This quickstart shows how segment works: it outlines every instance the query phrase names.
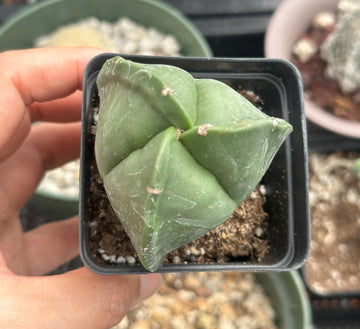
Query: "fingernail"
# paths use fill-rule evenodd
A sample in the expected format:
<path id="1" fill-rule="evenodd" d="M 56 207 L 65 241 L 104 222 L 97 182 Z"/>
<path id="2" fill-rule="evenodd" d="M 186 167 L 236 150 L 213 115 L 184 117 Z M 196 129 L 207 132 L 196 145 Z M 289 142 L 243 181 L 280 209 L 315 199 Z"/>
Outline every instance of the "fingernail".
<path id="1" fill-rule="evenodd" d="M 155 293 L 160 287 L 163 281 L 162 276 L 159 274 L 153 273 L 155 274 L 147 274 L 141 275 L 140 292 L 139 296 L 138 301 L 139 302 L 149 297 Z"/>

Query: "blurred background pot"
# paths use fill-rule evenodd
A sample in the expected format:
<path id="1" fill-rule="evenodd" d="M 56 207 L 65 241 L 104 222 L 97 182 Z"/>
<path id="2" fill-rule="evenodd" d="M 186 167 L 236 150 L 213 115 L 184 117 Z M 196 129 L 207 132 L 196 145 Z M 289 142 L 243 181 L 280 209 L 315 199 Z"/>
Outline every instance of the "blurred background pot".
<path id="1" fill-rule="evenodd" d="M 309 300 L 302 279 L 297 271 L 289 271 L 291 272 L 271 273 L 257 273 L 255 274 L 258 281 L 263 287 L 277 313 L 277 324 L 279 329 L 301 329 L 311 328 L 312 316 Z"/>
<path id="2" fill-rule="evenodd" d="M 142 0 L 48 0 L 26 7 L 10 17 L 0 28 L 0 51 L 15 49 L 33 48 L 40 37 L 54 33 L 58 29 L 91 17 L 113 24 L 121 18 L 127 18 L 145 28 L 154 29 L 165 35 L 169 35 L 175 38 L 179 47 L 179 52 L 186 56 L 212 56 L 212 52 L 207 42 L 195 26 L 179 11 L 160 1 Z M 67 209 L 70 214 L 78 213 L 78 174 L 73 176 L 74 184 L 72 190 L 76 189 L 76 193 L 63 193 L 64 188 L 60 184 L 58 188 L 49 188 L 49 184 L 55 187 L 55 181 L 50 181 L 51 177 L 46 177 L 47 182 L 39 187 L 34 198 L 42 204 L 46 204 L 51 208 L 58 209 L 62 208 Z M 65 167 L 62 171 L 63 176 L 74 174 L 73 170 L 67 174 Z M 71 188 L 69 181 L 66 188 Z M 97 43 L 92 46 L 102 46 Z M 141 42 L 142 36 L 137 42 Z"/>
<path id="3" fill-rule="evenodd" d="M 319 0 L 315 1 L 309 0 L 285 0 L 277 9 L 271 19 L 266 32 L 265 39 L 265 56 L 271 58 L 280 58 L 290 60 L 294 44 L 307 29 L 316 15 L 325 11 L 336 11 L 339 0 Z M 324 110 L 305 96 L 305 113 L 308 119 L 318 125 L 335 133 L 354 138 L 360 138 L 360 122 L 352 121 L 341 118 Z"/>
<path id="4" fill-rule="evenodd" d="M 152 27 L 164 33 L 173 35 L 177 39 L 181 46 L 181 53 L 186 56 L 212 56 L 211 50 L 204 38 L 194 25 L 183 15 L 175 9 L 168 5 L 159 1 L 143 0 L 47 0 L 27 7 L 23 10 L 18 12 L 7 20 L 0 28 L 0 50 L 31 48 L 38 37 L 53 32 L 60 27 L 92 16 L 104 21 L 113 22 L 122 17 L 126 17 L 146 27 Z"/>
<path id="5" fill-rule="evenodd" d="M 121 322 L 111 329 L 152 328 L 180 328 L 195 329 L 204 328 L 208 329 L 215 328 L 227 329 L 244 328 L 291 329 L 310 329 L 312 317 L 309 300 L 298 272 L 278 273 L 261 273 L 211 272 L 197 272 L 185 274 L 174 274 L 170 273 L 164 275 L 164 283 L 157 293 L 131 310 Z"/>

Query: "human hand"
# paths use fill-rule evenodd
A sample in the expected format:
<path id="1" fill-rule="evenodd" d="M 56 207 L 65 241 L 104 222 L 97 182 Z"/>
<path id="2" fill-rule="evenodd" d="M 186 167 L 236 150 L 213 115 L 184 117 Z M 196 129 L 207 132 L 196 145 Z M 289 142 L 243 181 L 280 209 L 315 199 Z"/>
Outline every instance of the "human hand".
<path id="1" fill-rule="evenodd" d="M 77 328 L 97 329 L 108 328 L 118 323 L 128 310 L 138 302 L 154 293 L 161 283 L 161 277 L 155 274 L 132 276 L 100 276 L 84 268 L 53 276 L 41 276 L 77 255 L 79 242 L 78 217 L 43 225 L 29 232 L 23 233 L 19 217 L 20 210 L 32 195 L 46 170 L 54 168 L 78 157 L 80 145 L 80 125 L 81 91 L 83 71 L 89 60 L 101 51 L 93 49 L 69 48 L 58 49 L 51 48 L 7 52 L 0 54 L 0 254 L 0 328 L 64 328 L 68 329 Z M 37 120 L 43 123 L 32 126 Z"/>

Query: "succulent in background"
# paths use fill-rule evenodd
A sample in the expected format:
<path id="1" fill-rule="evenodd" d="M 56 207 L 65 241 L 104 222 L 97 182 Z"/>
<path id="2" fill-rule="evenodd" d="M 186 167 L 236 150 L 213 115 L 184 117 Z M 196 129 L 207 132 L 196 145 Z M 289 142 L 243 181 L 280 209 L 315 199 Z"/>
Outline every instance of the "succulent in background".
<path id="1" fill-rule="evenodd" d="M 225 221 L 258 184 L 282 143 L 292 130 L 291 125 L 281 119 L 270 117 L 260 111 L 233 89 L 220 81 L 209 79 L 195 79 L 187 72 L 174 66 L 136 63 L 117 56 L 107 61 L 103 66 L 97 78 L 100 105 L 95 144 L 96 161 L 107 195 L 114 210 L 131 240 L 142 264 L 148 271 L 155 271 L 161 268 L 166 253 L 205 234 Z"/>
<path id="2" fill-rule="evenodd" d="M 334 31 L 330 33 L 328 37 L 323 44 L 321 49 L 322 57 L 327 61 L 326 74 L 331 78 L 337 80 L 341 88 L 344 93 L 351 93 L 360 88 L 360 0 L 345 0 L 339 2 L 339 16 Z"/>

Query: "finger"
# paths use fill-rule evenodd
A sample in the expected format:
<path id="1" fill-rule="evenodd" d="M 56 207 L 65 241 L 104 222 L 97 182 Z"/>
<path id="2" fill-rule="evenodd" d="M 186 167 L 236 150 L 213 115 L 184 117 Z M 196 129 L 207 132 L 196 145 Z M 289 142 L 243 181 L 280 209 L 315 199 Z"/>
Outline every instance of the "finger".
<path id="1" fill-rule="evenodd" d="M 11 83 L 16 87 L 25 105 L 28 106 L 36 101 L 41 102 L 63 97 L 70 94 L 76 90 L 82 88 L 82 82 L 84 69 L 90 59 L 101 52 L 101 50 L 90 48 L 55 48 L 42 48 L 5 52 L 1 54 L 2 63 L 0 63 L 0 67 L 5 71 L 4 78 L 8 78 Z"/>
<path id="2" fill-rule="evenodd" d="M 34 151 L 38 153 L 41 159 L 42 163 L 41 167 L 47 170 L 55 168 L 69 161 L 79 157 L 80 151 L 81 127 L 81 122 L 76 122 L 74 123 L 59 124 L 57 123 L 45 123 L 37 125 L 34 127 L 29 138 L 26 142 L 26 147 L 33 147 Z"/>
<path id="3" fill-rule="evenodd" d="M 65 296 L 69 295 L 72 300 L 72 306 L 79 310 L 71 321 L 72 323 L 66 328 L 77 328 L 106 329 L 118 323 L 135 304 L 153 294 L 158 288 L 162 281 L 161 276 L 157 274 L 133 276 L 99 276 L 84 268 L 79 270 L 67 273 L 63 277 L 63 281 L 57 285 L 57 292 Z M 63 300 L 60 307 L 64 307 L 67 314 L 71 314 L 70 305 Z"/>
<path id="4" fill-rule="evenodd" d="M 38 275 L 42 275 L 51 271 L 70 260 L 79 254 L 79 229 L 78 216 L 69 219 L 45 224 L 27 232 L 24 234 L 26 258 L 28 262 L 28 273 L 18 273 L 16 274 Z"/>
<path id="5" fill-rule="evenodd" d="M 0 175 L 2 183 L 2 187 L 6 189 L 9 196 L 14 205 L 20 209 L 27 201 L 31 196 L 42 178 L 45 170 L 53 169 L 79 157 L 81 128 L 80 123 L 55 124 L 56 123 L 44 123 L 34 126 L 30 135 L 18 152 L 17 152 L 0 165 Z"/>
<path id="6" fill-rule="evenodd" d="M 0 275 L 3 274 L 12 274 L 12 273 L 9 268 L 8 269 L 7 263 L 0 249 Z"/>
<path id="7" fill-rule="evenodd" d="M 0 163 L 9 156 L 16 151 L 27 136 L 30 131 L 31 127 L 31 120 L 29 116 L 25 113 L 20 117 L 16 117 L 17 121 L 14 120 L 14 112 L 10 111 L 6 112 L 2 111 L 2 106 L 1 102 L 3 97 L 2 98 L 0 94 L 0 124 L 2 128 L 0 130 Z M 0 79 L 0 90 L 6 90 L 2 85 L 2 81 Z M 13 101 L 14 108 L 16 108 L 16 100 Z M 15 132 L 11 136 L 9 136 L 10 131 Z M 9 126 L 6 124 L 9 123 Z"/>
<path id="8" fill-rule="evenodd" d="M 41 121 L 56 122 L 71 122 L 80 121 L 81 117 L 82 93 L 81 91 L 76 91 L 76 92 L 67 97 L 51 101 L 40 103 L 42 102 L 35 102 L 28 108 L 32 123 L 33 122 Z"/>
<path id="9" fill-rule="evenodd" d="M 102 276 L 92 273 L 86 267 L 60 275 L 38 278 L 25 278 L 18 280 L 17 285 L 12 292 L 16 297 L 11 313 L 17 313 L 18 318 L 13 319 L 24 329 L 33 328 L 35 322 L 38 329 L 59 328 L 76 329 L 80 328 L 95 329 L 107 329 L 118 323 L 135 304 L 153 294 L 159 287 L 162 281 L 161 276 L 157 274 L 126 276 Z"/>
<path id="10" fill-rule="evenodd" d="M 12 138 L 16 134 L 23 136 L 28 133 L 30 126 L 26 127 L 20 127 L 25 131 L 19 131 L 20 123 L 27 117 L 26 121 L 30 122 L 30 116 L 26 108 L 35 102 L 44 102 L 63 97 L 69 95 L 78 89 L 81 89 L 84 69 L 90 59 L 101 52 L 101 50 L 85 48 L 46 48 L 29 50 L 4 52 L 0 54 L 0 90 L 2 90 L 0 98 L 0 124 L 2 128 L 0 132 L 0 161 L 13 152 L 19 147 L 21 142 Z M 43 112 L 43 117 L 46 122 L 46 112 Z"/>

